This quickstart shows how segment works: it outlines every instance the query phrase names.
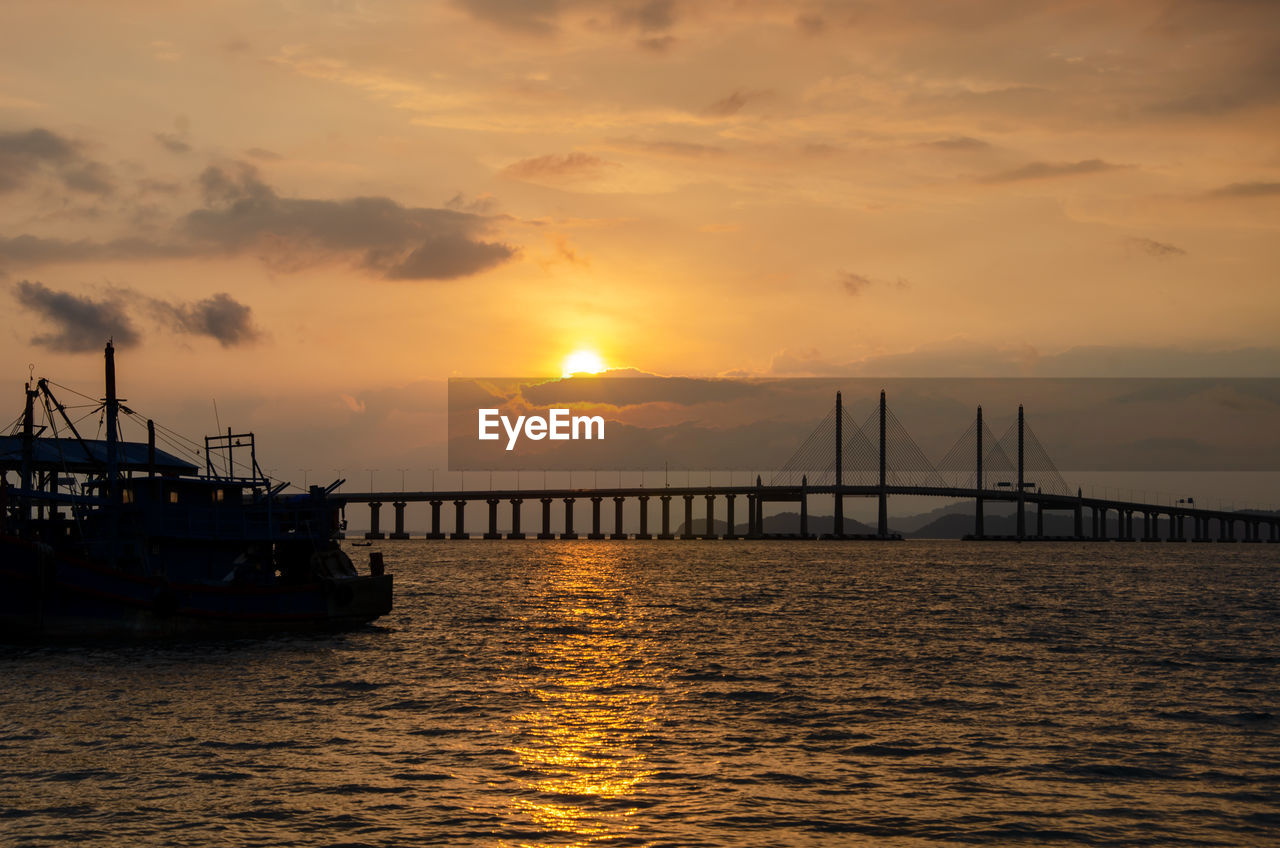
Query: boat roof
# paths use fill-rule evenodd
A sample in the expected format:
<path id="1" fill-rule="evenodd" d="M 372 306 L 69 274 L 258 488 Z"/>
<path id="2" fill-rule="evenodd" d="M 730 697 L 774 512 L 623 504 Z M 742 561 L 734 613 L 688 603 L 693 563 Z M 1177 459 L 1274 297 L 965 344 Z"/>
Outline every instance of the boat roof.
<path id="1" fill-rule="evenodd" d="M 106 440 L 79 440 L 72 438 L 35 438 L 33 442 L 33 470 L 81 473 L 101 472 L 106 468 L 107 446 Z M 149 447 L 147 443 L 119 441 L 117 445 L 118 467 L 120 471 L 148 471 L 153 467 L 159 473 L 195 474 L 200 470 L 197 466 L 165 451 L 156 448 L 154 466 L 148 462 Z M 22 465 L 22 436 L 0 436 L 0 470 L 20 470 Z"/>

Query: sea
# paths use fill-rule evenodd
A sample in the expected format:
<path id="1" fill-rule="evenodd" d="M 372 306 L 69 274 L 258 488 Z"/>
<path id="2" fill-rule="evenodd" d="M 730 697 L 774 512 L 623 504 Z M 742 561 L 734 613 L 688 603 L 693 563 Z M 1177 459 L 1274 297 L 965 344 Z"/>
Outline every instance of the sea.
<path id="1" fill-rule="evenodd" d="M 0 647 L 0 844 L 7 846 L 573 846 L 1280 845 L 1280 544 L 649 541 L 388 541 L 349 549 L 359 562 L 379 550 L 396 580 L 394 612 L 369 627 L 337 635 L 291 635 L 243 641 Z"/>

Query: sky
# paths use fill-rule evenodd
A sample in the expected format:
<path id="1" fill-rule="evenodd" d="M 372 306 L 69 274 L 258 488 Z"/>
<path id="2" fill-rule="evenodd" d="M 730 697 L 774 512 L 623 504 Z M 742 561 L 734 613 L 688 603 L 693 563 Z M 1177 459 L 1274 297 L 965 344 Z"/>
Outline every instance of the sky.
<path id="1" fill-rule="evenodd" d="M 123 392 L 139 409 L 196 437 L 232 420 L 270 439 L 282 474 L 442 467 L 448 377 L 555 375 L 573 350 L 592 349 L 610 366 L 666 376 L 1280 376 L 1276 331 L 1280 300 L 1280 4 L 1239 0 L 1208 2 L 774 2 L 762 0 L 448 0 L 436 2 L 11 2 L 0 15 L 0 345 L 14 414 L 31 371 L 93 395 L 100 390 L 102 342 L 115 337 Z"/>

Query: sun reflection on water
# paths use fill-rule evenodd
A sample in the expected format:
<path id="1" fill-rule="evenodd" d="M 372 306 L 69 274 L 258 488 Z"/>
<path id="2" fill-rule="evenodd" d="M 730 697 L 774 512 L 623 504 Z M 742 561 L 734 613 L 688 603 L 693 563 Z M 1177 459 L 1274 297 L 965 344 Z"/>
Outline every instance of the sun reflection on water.
<path id="1" fill-rule="evenodd" d="M 511 799 L 511 805 L 544 832 L 537 845 L 580 846 L 617 837 L 636 829 L 628 820 L 636 813 L 645 780 L 654 773 L 647 765 L 644 737 L 659 715 L 660 668 L 655 664 L 643 624 L 643 611 L 628 601 L 628 577 L 613 546 L 560 550 L 547 565 L 546 581 L 524 625 L 542 635 L 532 644 L 527 665 L 514 673 L 510 682 L 525 689 L 537 706 L 512 716 L 509 724 L 521 792 Z"/>

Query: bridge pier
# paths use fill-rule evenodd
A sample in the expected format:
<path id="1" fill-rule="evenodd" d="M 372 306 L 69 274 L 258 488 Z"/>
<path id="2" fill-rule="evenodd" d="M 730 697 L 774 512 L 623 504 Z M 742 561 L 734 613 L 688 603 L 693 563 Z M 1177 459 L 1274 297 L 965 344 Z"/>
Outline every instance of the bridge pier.
<path id="1" fill-rule="evenodd" d="M 1184 515 L 1180 513 L 1171 513 L 1169 517 L 1169 532 L 1167 541 L 1174 542 L 1184 542 Z"/>
<path id="2" fill-rule="evenodd" d="M 758 538 L 758 528 L 756 522 L 756 506 L 757 496 L 754 494 L 746 494 L 748 518 L 747 538 Z"/>
<path id="3" fill-rule="evenodd" d="M 1074 538 L 1078 540 L 1086 539 L 1083 530 L 1083 505 L 1078 494 L 1077 502 L 1073 510 L 1073 524 Z"/>
<path id="4" fill-rule="evenodd" d="M 540 499 L 542 507 L 542 527 L 541 531 L 537 536 L 538 539 L 545 540 L 555 539 L 555 535 L 551 530 L 551 506 L 554 499 L 549 497 L 544 497 Z"/>
<path id="5" fill-rule="evenodd" d="M 1235 542 L 1234 529 L 1235 519 L 1219 518 L 1219 542 Z"/>
<path id="6" fill-rule="evenodd" d="M 431 530 L 427 535 L 427 539 L 444 539 L 445 537 L 441 529 L 441 507 L 444 501 L 436 499 L 429 501 L 431 509 Z"/>
<path id="7" fill-rule="evenodd" d="M 571 497 L 564 497 L 565 513 L 565 518 L 564 531 L 560 536 L 561 539 L 570 540 L 577 539 L 578 535 L 574 532 L 573 525 L 573 512 L 575 499 Z"/>
<path id="8" fill-rule="evenodd" d="M 805 539 L 809 539 L 807 503 L 807 474 L 802 479 L 800 499 L 800 538 Z"/>
<path id="9" fill-rule="evenodd" d="M 734 504 L 736 495 L 732 493 L 726 494 L 727 508 L 727 531 L 723 538 L 727 540 L 740 538 L 740 535 L 736 532 L 734 524 Z"/>
<path id="10" fill-rule="evenodd" d="M 467 502 L 462 499 L 454 500 L 455 512 L 455 531 L 450 535 L 450 539 L 459 540 L 469 539 L 469 535 L 465 530 L 464 510 Z"/>
<path id="11" fill-rule="evenodd" d="M 638 497 L 639 505 L 639 527 L 640 531 L 634 538 L 641 540 L 647 540 L 653 538 L 648 531 L 648 503 L 650 499 L 650 495 L 642 495 Z"/>
<path id="12" fill-rule="evenodd" d="M 409 535 L 404 529 L 404 511 L 407 504 L 402 501 L 393 502 L 393 507 L 395 511 L 394 522 L 395 530 L 391 533 L 389 538 L 394 539 L 408 539 Z"/>
<path id="13" fill-rule="evenodd" d="M 718 535 L 715 528 L 714 518 L 715 508 L 714 504 L 715 496 L 710 493 L 706 495 L 706 517 L 705 532 L 702 537 L 703 539 L 710 540 L 716 539 Z"/>
<path id="14" fill-rule="evenodd" d="M 486 500 L 488 507 L 488 530 L 483 537 L 485 539 L 501 539 L 503 535 L 498 532 L 498 507 L 501 500 L 497 498 L 490 498 Z"/>
<path id="15" fill-rule="evenodd" d="M 518 498 L 510 498 L 511 512 L 511 530 L 507 535 L 507 539 L 522 539 L 527 538 L 520 528 L 521 520 L 521 511 L 522 499 Z"/>
<path id="16" fill-rule="evenodd" d="M 590 498 L 592 505 L 592 530 L 587 539 L 600 540 L 604 539 L 600 524 L 600 507 L 603 498 L 600 496 L 593 496 Z"/>
<path id="17" fill-rule="evenodd" d="M 1212 541 L 1209 532 L 1209 520 L 1206 516 L 1196 515 L 1193 516 L 1194 530 L 1194 534 L 1193 541 L 1203 543 Z"/>
<path id="18" fill-rule="evenodd" d="M 692 507 L 694 496 L 690 494 L 683 495 L 685 503 L 684 516 L 685 514 L 684 531 L 681 535 L 681 539 L 692 539 L 696 538 L 693 530 L 693 512 Z"/>
<path id="19" fill-rule="evenodd" d="M 1036 511 L 1037 515 L 1036 520 L 1037 527 L 1036 532 L 1036 536 L 1039 540 L 1044 538 L 1044 506 L 1042 502 L 1037 501 L 1036 506 Z"/>
<path id="20" fill-rule="evenodd" d="M 617 540 L 624 540 L 628 538 L 627 534 L 624 529 L 624 520 L 623 513 L 625 498 L 621 496 L 616 496 L 613 498 L 615 505 L 615 516 L 614 531 L 610 538 Z"/>
<path id="21" fill-rule="evenodd" d="M 662 506 L 661 509 L 662 518 L 661 527 L 661 532 L 658 538 L 662 540 L 670 540 L 675 538 L 670 531 L 670 507 L 671 495 L 663 494 L 660 498 Z"/>
<path id="22" fill-rule="evenodd" d="M 365 533 L 365 538 L 370 540 L 377 539 L 382 539 L 386 536 L 380 531 L 379 524 L 379 516 L 382 503 L 375 501 L 369 503 L 370 513 L 370 530 Z"/>
<path id="23" fill-rule="evenodd" d="M 1161 541 L 1158 534 L 1159 520 L 1159 512 L 1143 511 L 1143 536 L 1142 541 L 1147 542 L 1154 542 Z"/>
<path id="24" fill-rule="evenodd" d="M 1245 537 L 1244 541 L 1248 543 L 1256 543 L 1261 541 L 1259 533 L 1259 522 L 1251 519 L 1244 519 Z"/>

